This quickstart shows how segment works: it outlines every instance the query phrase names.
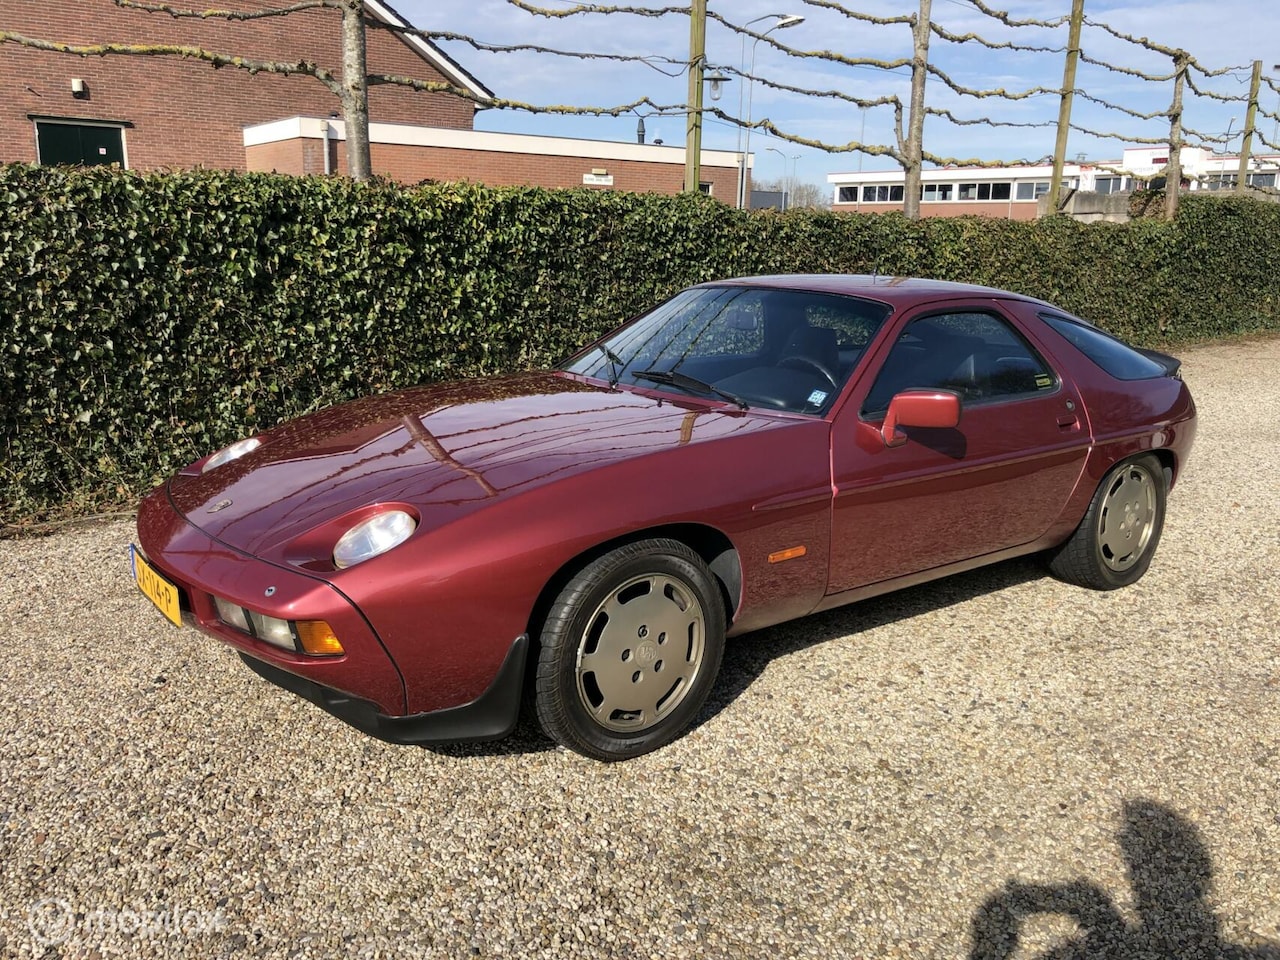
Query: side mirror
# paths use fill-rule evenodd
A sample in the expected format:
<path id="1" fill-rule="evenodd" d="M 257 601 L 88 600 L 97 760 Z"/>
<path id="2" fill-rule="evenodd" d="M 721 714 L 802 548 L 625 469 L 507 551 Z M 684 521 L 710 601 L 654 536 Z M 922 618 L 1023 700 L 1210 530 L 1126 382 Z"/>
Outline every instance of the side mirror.
<path id="1" fill-rule="evenodd" d="M 961 413 L 960 396 L 956 392 L 941 390 L 907 390 L 895 395 L 890 402 L 881 430 L 882 439 L 887 447 L 894 447 L 906 444 L 908 437 L 899 427 L 953 428 L 958 425 Z"/>

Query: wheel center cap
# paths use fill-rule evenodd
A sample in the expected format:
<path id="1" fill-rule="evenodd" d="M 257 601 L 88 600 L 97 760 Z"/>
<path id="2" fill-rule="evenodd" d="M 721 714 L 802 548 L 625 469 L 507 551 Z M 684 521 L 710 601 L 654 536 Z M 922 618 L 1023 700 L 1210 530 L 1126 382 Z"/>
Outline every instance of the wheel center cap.
<path id="1" fill-rule="evenodd" d="M 653 663 L 657 659 L 658 653 L 658 649 L 656 644 L 651 641 L 643 641 L 636 649 L 636 658 L 639 663 L 646 665 Z"/>

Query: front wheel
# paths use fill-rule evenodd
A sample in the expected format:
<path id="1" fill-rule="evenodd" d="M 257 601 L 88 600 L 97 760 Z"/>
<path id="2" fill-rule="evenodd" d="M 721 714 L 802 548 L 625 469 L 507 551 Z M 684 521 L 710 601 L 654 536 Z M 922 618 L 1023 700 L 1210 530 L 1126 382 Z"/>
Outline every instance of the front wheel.
<path id="1" fill-rule="evenodd" d="M 651 539 L 620 547 L 587 564 L 561 591 L 542 626 L 535 684 L 536 711 L 542 729 L 559 744 L 592 758 L 612 762 L 644 754 L 672 740 L 688 725 L 705 701 L 718 671 L 724 646 L 725 610 L 712 575 L 698 555 L 677 540 Z"/>
<path id="2" fill-rule="evenodd" d="M 1051 573 L 1065 581 L 1098 590 L 1109 590 L 1133 584 L 1146 572 L 1161 536 L 1166 504 L 1166 486 L 1163 468 L 1154 456 L 1144 455 L 1118 465 L 1104 478 L 1080 524 L 1069 539 L 1048 556 Z"/>

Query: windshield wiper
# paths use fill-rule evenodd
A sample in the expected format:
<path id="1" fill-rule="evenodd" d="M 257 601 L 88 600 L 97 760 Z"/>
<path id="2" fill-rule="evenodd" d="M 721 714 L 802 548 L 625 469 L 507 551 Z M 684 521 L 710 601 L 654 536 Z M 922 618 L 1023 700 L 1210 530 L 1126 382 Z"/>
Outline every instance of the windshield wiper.
<path id="1" fill-rule="evenodd" d="M 662 384 L 669 384 L 691 392 L 710 393 L 736 405 L 745 410 L 750 406 L 742 399 L 707 382 L 680 372 L 651 369 L 632 373 L 632 377 Z"/>

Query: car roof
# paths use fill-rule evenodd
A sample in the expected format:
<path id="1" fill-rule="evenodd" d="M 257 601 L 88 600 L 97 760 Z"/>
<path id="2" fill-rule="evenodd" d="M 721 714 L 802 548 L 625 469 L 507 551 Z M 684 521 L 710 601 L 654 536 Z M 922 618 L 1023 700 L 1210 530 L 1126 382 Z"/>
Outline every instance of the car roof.
<path id="1" fill-rule="evenodd" d="M 856 274 L 786 274 L 734 278 L 704 283 L 698 286 L 710 287 L 732 285 L 850 295 L 873 299 L 898 307 L 950 298 L 994 297 L 1019 300 L 1049 307 L 1053 305 L 1037 299 L 1008 291 L 979 285 L 919 278 Z"/>

